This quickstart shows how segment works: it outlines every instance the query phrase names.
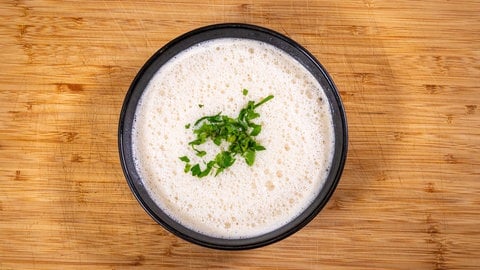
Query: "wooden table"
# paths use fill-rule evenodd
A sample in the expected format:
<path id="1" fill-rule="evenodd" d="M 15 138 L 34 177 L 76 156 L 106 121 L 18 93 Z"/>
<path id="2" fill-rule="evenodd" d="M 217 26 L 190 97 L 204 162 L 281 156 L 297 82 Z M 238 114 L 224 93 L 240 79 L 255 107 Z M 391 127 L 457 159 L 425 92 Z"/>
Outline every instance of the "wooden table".
<path id="1" fill-rule="evenodd" d="M 244 1 L 101 1 L 7 1 L 1 3 L 0 56 L 0 269 L 89 269 L 166 268 L 337 269 L 479 269 L 480 259 L 480 1 Z M 198 27 L 220 22 L 239 22 L 256 24 L 276 30 L 296 40 L 312 52 L 330 72 L 341 93 L 348 117 L 350 138 L 348 158 L 343 177 L 329 204 L 307 227 L 283 241 L 260 249 L 236 252 L 211 250 L 188 243 L 167 232 L 147 215 L 131 194 L 121 170 L 117 149 L 117 123 L 124 96 L 137 71 L 154 52 L 176 36 Z"/>

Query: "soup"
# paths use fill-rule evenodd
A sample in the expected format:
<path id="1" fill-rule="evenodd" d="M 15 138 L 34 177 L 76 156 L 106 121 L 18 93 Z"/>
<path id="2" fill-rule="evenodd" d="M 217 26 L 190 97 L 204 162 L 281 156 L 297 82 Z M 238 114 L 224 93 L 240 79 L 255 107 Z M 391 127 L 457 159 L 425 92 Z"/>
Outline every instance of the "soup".
<path id="1" fill-rule="evenodd" d="M 137 170 L 148 192 L 158 206 L 173 219 L 190 229 L 212 237 L 231 239 L 250 238 L 268 233 L 290 222 L 309 206 L 319 193 L 329 173 L 334 151 L 334 130 L 329 103 L 320 84 L 300 63 L 282 50 L 261 41 L 239 38 L 220 38 L 202 42 L 185 50 L 172 58 L 157 71 L 144 91 L 136 110 L 132 133 L 133 156 Z M 184 163 L 178 159 L 181 155 L 196 156 L 188 143 L 195 138 L 191 128 L 185 127 L 206 115 L 214 115 L 220 112 L 233 117 L 251 100 L 258 101 L 269 95 L 274 95 L 273 99 L 257 108 L 260 117 L 254 120 L 262 125 L 262 132 L 255 138 L 267 149 L 257 153 L 254 165 L 250 167 L 239 157 L 235 164 L 216 176 L 211 175 L 201 179 L 184 172 Z M 197 160 L 209 160 L 220 148 L 208 141 L 202 148 L 209 154 Z"/>

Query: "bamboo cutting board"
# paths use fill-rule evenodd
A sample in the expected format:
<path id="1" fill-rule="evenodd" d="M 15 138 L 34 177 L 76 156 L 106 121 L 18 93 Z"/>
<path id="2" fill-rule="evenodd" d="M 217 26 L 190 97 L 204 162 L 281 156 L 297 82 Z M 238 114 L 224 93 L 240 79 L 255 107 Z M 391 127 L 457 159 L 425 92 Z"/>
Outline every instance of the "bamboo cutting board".
<path id="1" fill-rule="evenodd" d="M 298 269 L 478 269 L 480 264 L 480 95 L 478 84 L 480 75 L 480 1 L 474 1 L 227 1 L 10 1 L 1 2 L 0 56 L 0 269 L 64 269 L 197 268 Z M 122 174 L 117 151 L 117 122 L 124 95 L 137 71 L 152 54 L 171 39 L 197 27 L 221 22 L 239 22 L 256 24 L 276 30 L 292 38 L 310 50 L 329 71 L 340 91 L 347 112 L 350 138 L 348 160 L 339 186 L 325 209 L 304 229 L 283 241 L 260 249 L 236 252 L 215 251 L 190 244 L 167 232 L 147 215 L 133 197 Z"/>

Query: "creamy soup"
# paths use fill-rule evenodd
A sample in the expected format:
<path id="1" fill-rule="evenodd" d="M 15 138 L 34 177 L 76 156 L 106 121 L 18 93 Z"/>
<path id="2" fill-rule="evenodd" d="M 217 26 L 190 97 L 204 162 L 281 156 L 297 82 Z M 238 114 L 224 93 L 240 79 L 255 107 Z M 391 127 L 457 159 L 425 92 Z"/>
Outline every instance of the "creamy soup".
<path id="1" fill-rule="evenodd" d="M 172 218 L 188 228 L 213 237 L 232 239 L 253 237 L 273 231 L 291 221 L 310 205 L 321 189 L 327 176 L 332 161 L 334 146 L 334 137 L 331 111 L 322 87 L 317 81 L 302 65 L 289 55 L 273 46 L 262 42 L 246 39 L 221 38 L 200 43 L 175 56 L 159 69 L 146 88 L 138 105 L 132 133 L 135 165 L 148 191 L 160 208 Z M 195 138 L 191 128 L 186 130 L 185 125 L 194 122 L 202 116 L 222 113 L 235 118 L 249 100 L 258 101 L 270 94 L 275 97 L 255 110 L 261 115 L 254 121 L 262 125 L 262 131 L 255 139 L 267 149 L 258 152 L 253 166 L 248 166 L 240 156 L 233 165 L 217 176 L 211 175 L 200 179 L 184 172 L 185 163 L 179 160 L 180 155 L 197 158 L 188 143 Z M 211 142 L 200 147 L 208 153 L 203 159 L 209 161 L 220 149 Z M 248 89 L 248 94 L 241 93 L 243 89 Z"/>

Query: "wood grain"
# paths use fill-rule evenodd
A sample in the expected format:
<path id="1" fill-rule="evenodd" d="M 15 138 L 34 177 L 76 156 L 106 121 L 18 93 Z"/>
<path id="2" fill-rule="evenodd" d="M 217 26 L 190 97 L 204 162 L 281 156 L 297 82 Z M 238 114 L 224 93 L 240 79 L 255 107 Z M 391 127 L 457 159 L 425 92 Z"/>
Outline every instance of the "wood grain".
<path id="1" fill-rule="evenodd" d="M 476 269 L 480 266 L 480 45 L 480 1 L 303 1 L 87 1 L 8 1 L 1 2 L 0 55 L 0 269 L 60 269 L 201 268 L 296 269 Z M 185 32 L 201 26 L 223 22 L 240 22 L 256 24 L 274 29 L 296 40 L 312 52 L 330 72 L 341 93 L 349 120 L 350 149 L 344 175 L 333 198 L 317 218 L 301 231 L 279 243 L 257 250 L 228 252 L 205 249 L 176 238 L 154 222 L 141 208 L 128 189 L 119 164 L 116 141 L 118 116 L 124 96 L 137 71 L 150 56 L 168 41 Z"/>

